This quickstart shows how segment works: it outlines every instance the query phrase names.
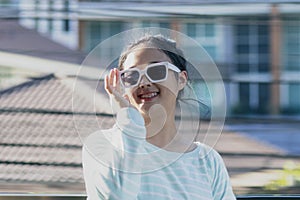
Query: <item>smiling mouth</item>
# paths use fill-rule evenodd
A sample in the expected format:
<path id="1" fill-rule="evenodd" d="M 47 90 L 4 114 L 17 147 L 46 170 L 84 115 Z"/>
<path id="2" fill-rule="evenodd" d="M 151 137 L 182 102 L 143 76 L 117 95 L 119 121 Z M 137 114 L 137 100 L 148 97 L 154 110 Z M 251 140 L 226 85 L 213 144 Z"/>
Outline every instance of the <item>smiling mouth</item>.
<path id="1" fill-rule="evenodd" d="M 149 93 L 138 95 L 139 98 L 143 100 L 150 100 L 158 96 L 159 94 L 159 92 L 151 92 Z"/>

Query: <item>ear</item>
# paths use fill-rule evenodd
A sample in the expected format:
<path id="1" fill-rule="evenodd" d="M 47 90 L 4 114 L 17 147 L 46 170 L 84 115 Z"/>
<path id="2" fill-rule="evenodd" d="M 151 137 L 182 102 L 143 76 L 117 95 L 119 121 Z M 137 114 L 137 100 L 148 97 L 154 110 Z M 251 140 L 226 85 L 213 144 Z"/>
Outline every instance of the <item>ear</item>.
<path id="1" fill-rule="evenodd" d="M 179 88 L 177 89 L 181 90 L 185 87 L 187 83 L 187 77 L 188 79 L 187 74 L 187 72 L 185 71 L 181 71 L 179 74 L 179 85 L 178 83 Z"/>

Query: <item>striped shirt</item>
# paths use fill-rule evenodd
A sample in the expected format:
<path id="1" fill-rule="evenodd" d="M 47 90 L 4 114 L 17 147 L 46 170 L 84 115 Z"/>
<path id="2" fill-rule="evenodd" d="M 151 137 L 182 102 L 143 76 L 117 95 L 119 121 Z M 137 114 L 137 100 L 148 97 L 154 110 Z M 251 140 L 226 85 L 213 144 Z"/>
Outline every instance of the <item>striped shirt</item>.
<path id="1" fill-rule="evenodd" d="M 197 143 L 197 148 L 190 152 L 182 153 L 170 152 L 159 148 L 145 141 L 145 131 L 143 120 L 137 111 L 131 108 L 127 108 L 118 113 L 118 118 L 122 121 L 117 120 L 117 124 L 112 128 L 108 130 L 102 130 L 90 135 L 84 143 L 83 154 L 83 165 L 87 194 L 89 200 L 105 199 L 151 200 L 170 199 L 194 199 L 205 200 L 212 199 L 219 200 L 224 199 L 228 200 L 235 199 L 230 183 L 228 174 L 222 159 L 216 151 L 209 147 L 201 143 Z M 132 138 L 133 135 L 138 137 Z"/>

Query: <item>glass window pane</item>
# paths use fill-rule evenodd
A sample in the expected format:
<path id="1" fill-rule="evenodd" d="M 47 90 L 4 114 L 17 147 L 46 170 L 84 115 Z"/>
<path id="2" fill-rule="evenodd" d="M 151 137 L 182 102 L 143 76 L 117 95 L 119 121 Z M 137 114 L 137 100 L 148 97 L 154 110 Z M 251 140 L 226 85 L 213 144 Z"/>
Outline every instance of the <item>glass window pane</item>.
<path id="1" fill-rule="evenodd" d="M 67 32 L 71 31 L 70 30 L 70 20 L 66 19 L 64 20 L 63 21 L 63 30 Z"/>
<path id="2" fill-rule="evenodd" d="M 258 43 L 261 44 L 269 44 L 269 36 L 267 35 L 258 35 Z"/>
<path id="3" fill-rule="evenodd" d="M 261 63 L 260 65 L 259 63 L 258 70 L 260 72 L 269 72 L 269 65 L 267 64 Z"/>
<path id="4" fill-rule="evenodd" d="M 205 37 L 211 37 L 215 36 L 215 28 L 214 24 L 205 24 Z"/>
<path id="5" fill-rule="evenodd" d="M 269 45 L 267 44 L 259 44 L 258 47 L 258 53 L 261 54 L 268 54 L 269 52 Z"/>
<path id="6" fill-rule="evenodd" d="M 160 22 L 159 25 L 159 27 L 164 28 L 165 28 L 169 29 L 170 27 L 170 23 L 164 22 Z"/>
<path id="7" fill-rule="evenodd" d="M 249 54 L 250 50 L 250 49 L 249 45 L 237 45 L 237 53 L 240 54 Z"/>
<path id="8" fill-rule="evenodd" d="M 288 40 L 286 41 L 289 43 L 294 43 L 292 42 L 296 43 L 300 43 L 300 31 L 299 29 L 299 33 L 295 34 L 293 34 L 287 33 L 286 35 Z"/>
<path id="9" fill-rule="evenodd" d="M 300 112 L 300 100 L 299 102 L 300 96 L 300 84 L 290 84 L 289 89 L 289 96 L 290 108 L 294 110 L 296 112 Z"/>
<path id="10" fill-rule="evenodd" d="M 236 27 L 236 31 L 238 32 L 236 32 L 238 36 L 244 36 L 249 35 L 250 30 L 249 25 L 237 25 Z"/>
<path id="11" fill-rule="evenodd" d="M 269 109 L 270 95 L 270 86 L 271 85 L 267 84 L 262 83 L 264 84 L 259 84 L 259 99 L 258 112 L 262 114 L 267 113 L 268 113 L 270 108 Z"/>
<path id="12" fill-rule="evenodd" d="M 299 34 L 299 28 L 300 30 L 299 26 L 292 25 L 288 25 L 287 28 L 287 33 L 290 34 Z"/>
<path id="13" fill-rule="evenodd" d="M 238 63 L 240 64 L 237 64 L 237 71 L 240 72 L 249 72 L 250 70 L 249 64 L 247 63 L 248 64 L 243 63 L 245 64 L 242 63 Z"/>
<path id="14" fill-rule="evenodd" d="M 150 27 L 151 25 L 152 24 L 148 21 L 143 21 L 142 23 L 142 27 Z"/>
<path id="15" fill-rule="evenodd" d="M 240 105 L 244 108 L 249 108 L 249 100 L 250 94 L 249 96 L 250 90 L 250 88 L 249 83 L 240 83 L 239 87 L 239 91 Z"/>
<path id="16" fill-rule="evenodd" d="M 217 55 L 216 48 L 215 46 L 204 46 L 204 48 L 207 52 L 212 58 L 212 59 L 216 59 Z"/>
<path id="17" fill-rule="evenodd" d="M 269 62 L 269 58 L 270 60 L 269 55 L 270 54 L 259 54 L 258 57 L 258 63 L 263 64 L 268 64 Z"/>
<path id="18" fill-rule="evenodd" d="M 287 48 L 288 52 L 293 53 L 299 53 L 300 47 L 298 46 L 300 46 L 298 42 L 296 41 L 288 41 Z"/>
<path id="19" fill-rule="evenodd" d="M 246 36 L 236 36 L 236 40 L 238 44 L 240 44 L 249 45 L 250 37 L 249 35 L 244 35 Z"/>
<path id="20" fill-rule="evenodd" d="M 111 22 L 110 25 L 110 29 L 111 35 L 113 35 L 117 34 L 121 32 L 123 27 L 122 26 L 122 22 Z"/>
<path id="21" fill-rule="evenodd" d="M 195 38 L 197 34 L 196 33 L 196 24 L 194 23 L 187 23 L 187 35 L 191 37 L 194 37 Z"/>
<path id="22" fill-rule="evenodd" d="M 286 56 L 287 58 L 287 62 L 286 69 L 291 70 L 300 70 L 300 61 L 298 56 L 292 55 L 291 54 Z"/>
<path id="23" fill-rule="evenodd" d="M 90 26 L 89 36 L 90 38 L 88 48 L 87 46 L 88 51 L 89 51 L 95 47 L 99 42 L 102 36 L 101 31 L 101 24 L 97 22 L 91 22 L 89 28 Z"/>
<path id="24" fill-rule="evenodd" d="M 269 27 L 266 25 L 258 25 L 258 34 L 261 35 L 268 35 L 269 33 Z"/>

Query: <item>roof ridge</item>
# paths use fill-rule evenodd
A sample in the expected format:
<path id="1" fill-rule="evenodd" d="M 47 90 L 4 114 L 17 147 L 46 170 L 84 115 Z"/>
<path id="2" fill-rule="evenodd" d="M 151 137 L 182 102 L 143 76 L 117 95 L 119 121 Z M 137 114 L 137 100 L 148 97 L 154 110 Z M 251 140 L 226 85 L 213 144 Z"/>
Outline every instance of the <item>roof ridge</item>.
<path id="1" fill-rule="evenodd" d="M 52 72 L 51 74 L 43 75 L 45 76 L 36 77 L 32 77 L 30 78 L 31 80 L 15 85 L 8 88 L 0 91 L 0 96 L 5 94 L 9 94 L 17 90 L 19 90 L 25 87 L 31 86 L 41 82 L 42 81 L 54 79 L 56 79 L 56 77 Z"/>

